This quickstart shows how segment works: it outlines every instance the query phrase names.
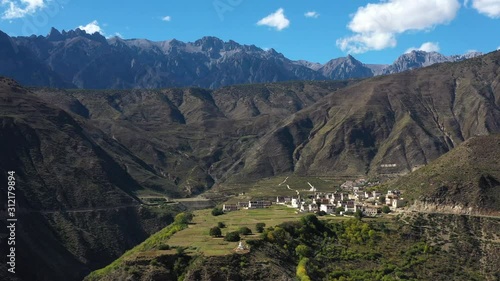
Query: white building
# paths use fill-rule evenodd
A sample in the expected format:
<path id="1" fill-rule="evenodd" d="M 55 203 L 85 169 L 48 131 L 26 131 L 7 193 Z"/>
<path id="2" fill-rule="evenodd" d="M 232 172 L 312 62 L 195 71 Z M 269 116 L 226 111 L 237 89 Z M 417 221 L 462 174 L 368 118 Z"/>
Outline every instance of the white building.
<path id="1" fill-rule="evenodd" d="M 400 208 L 398 207 L 403 207 L 405 203 L 403 200 L 397 199 L 393 199 L 392 201 L 392 205 L 391 203 L 393 209 Z"/>
<path id="2" fill-rule="evenodd" d="M 335 207 L 336 209 L 335 205 L 329 204 L 322 204 L 324 205 L 320 205 L 320 211 L 323 211 L 328 214 L 332 214 L 335 213 Z"/>
<path id="3" fill-rule="evenodd" d="M 223 209 L 224 213 L 225 212 L 235 211 L 238 210 L 238 205 L 236 204 L 224 204 L 222 209 Z"/>
<path id="4" fill-rule="evenodd" d="M 309 212 L 316 212 L 320 209 L 319 208 L 317 204 L 309 204 L 308 208 L 309 210 Z"/>
<path id="5" fill-rule="evenodd" d="M 363 214 L 363 215 L 367 216 L 372 217 L 376 216 L 378 212 L 378 209 L 376 208 L 372 208 L 368 207 L 364 209 Z"/>
<path id="6" fill-rule="evenodd" d="M 294 208 L 299 208 L 301 204 L 301 199 L 299 198 L 292 198 L 291 201 L 291 206 Z"/>

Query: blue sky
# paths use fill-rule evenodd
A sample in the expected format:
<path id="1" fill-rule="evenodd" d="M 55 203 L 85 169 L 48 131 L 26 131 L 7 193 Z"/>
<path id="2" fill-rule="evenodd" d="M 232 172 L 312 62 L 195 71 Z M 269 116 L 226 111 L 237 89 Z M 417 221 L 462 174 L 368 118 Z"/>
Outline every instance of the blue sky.
<path id="1" fill-rule="evenodd" d="M 274 48 L 289 58 L 324 63 L 331 59 L 349 54 L 366 63 L 390 63 L 409 49 L 435 50 L 447 55 L 464 53 L 471 50 L 490 52 L 500 47 L 500 0 L 328 0 L 301 1 L 297 0 L 153 0 L 146 1 L 76 0 L 0 0 L 0 29 L 12 36 L 46 35 L 51 27 L 68 30 L 81 26 L 89 32 L 98 30 L 107 37 L 118 35 L 124 38 L 146 38 L 157 42 L 174 38 L 183 41 L 194 41 L 204 36 L 215 36 L 227 41 L 231 39 L 242 44 L 253 44 L 262 48 Z"/>

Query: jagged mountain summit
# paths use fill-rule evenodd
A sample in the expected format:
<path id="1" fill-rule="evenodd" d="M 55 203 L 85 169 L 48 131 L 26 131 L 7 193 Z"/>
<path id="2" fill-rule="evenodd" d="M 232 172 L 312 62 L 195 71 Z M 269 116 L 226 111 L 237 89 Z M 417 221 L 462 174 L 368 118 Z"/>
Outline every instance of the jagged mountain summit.
<path id="1" fill-rule="evenodd" d="M 370 77 L 374 74 L 372 70 L 367 66 L 354 58 L 349 54 L 346 58 L 339 58 L 331 60 L 325 64 L 318 70 L 321 74 L 329 79 L 336 80 L 344 80 L 352 78 L 361 78 Z"/>
<path id="2" fill-rule="evenodd" d="M 295 63 L 272 49 L 266 51 L 255 46 L 241 45 L 233 41 L 226 42 L 214 37 L 205 37 L 194 42 L 185 43 L 174 39 L 166 41 L 154 42 L 143 39 L 133 39 L 125 40 L 118 37 L 107 39 L 98 33 L 90 35 L 79 29 L 60 32 L 53 28 L 48 36 L 12 37 L 13 47 L 25 49 L 40 65 L 48 68 L 57 74 L 58 78 L 78 88 L 158 88 L 192 86 L 207 88 L 218 88 L 225 85 L 296 80 L 323 80 L 322 75 L 309 68 Z M 19 77 L 7 69 L 0 74 L 18 79 L 22 84 L 65 87 L 58 82 L 42 84 L 27 77 Z M 26 71 L 34 72 L 38 71 L 36 66 Z M 18 64 L 23 64 L 22 58 L 16 60 Z"/>
<path id="3" fill-rule="evenodd" d="M 469 52 L 463 55 L 459 55 L 445 56 L 437 52 L 428 52 L 416 50 L 412 51 L 401 56 L 391 65 L 381 70 L 379 74 L 388 74 L 397 73 L 418 68 L 425 67 L 432 65 L 436 63 L 451 62 L 456 62 L 472 58 L 483 55 L 483 53 L 477 52 Z"/>
<path id="4" fill-rule="evenodd" d="M 287 58 L 273 49 L 264 50 L 253 45 L 243 45 L 231 40 L 226 42 L 216 37 L 204 37 L 194 42 L 182 42 L 176 39 L 155 42 L 144 39 L 124 39 L 117 37 L 107 39 L 99 33 L 89 34 L 80 29 L 62 31 L 52 28 L 47 36 L 11 37 L 0 31 L 0 39 L 2 50 L 0 57 L 0 75 L 11 77 L 25 85 L 67 88 L 102 89 L 149 88 L 181 87 L 192 86 L 214 89 L 229 85 L 298 80 L 340 80 L 366 78 L 377 75 L 394 73 L 430 65 L 434 63 L 457 61 L 481 55 L 481 52 L 447 57 L 439 54 L 416 51 L 403 55 L 391 65 L 366 65 L 350 55 L 343 58 L 337 58 L 323 64 L 301 60 L 295 61 Z"/>

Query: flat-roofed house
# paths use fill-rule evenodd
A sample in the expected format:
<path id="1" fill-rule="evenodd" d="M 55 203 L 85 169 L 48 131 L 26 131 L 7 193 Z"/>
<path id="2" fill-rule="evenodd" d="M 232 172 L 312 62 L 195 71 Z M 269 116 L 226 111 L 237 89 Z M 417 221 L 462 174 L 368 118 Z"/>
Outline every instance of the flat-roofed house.
<path id="1" fill-rule="evenodd" d="M 238 202 L 238 204 L 237 204 L 239 209 L 248 209 L 249 205 L 249 202 L 247 201 L 243 201 L 245 202 Z"/>
<path id="2" fill-rule="evenodd" d="M 335 213 L 335 205 L 329 204 L 322 204 L 319 209 L 321 210 L 319 211 L 323 211 L 327 213 L 327 214 L 331 214 Z"/>
<path id="3" fill-rule="evenodd" d="M 238 205 L 236 204 L 224 204 L 223 207 L 223 211 L 226 212 L 234 211 L 238 210 Z"/>

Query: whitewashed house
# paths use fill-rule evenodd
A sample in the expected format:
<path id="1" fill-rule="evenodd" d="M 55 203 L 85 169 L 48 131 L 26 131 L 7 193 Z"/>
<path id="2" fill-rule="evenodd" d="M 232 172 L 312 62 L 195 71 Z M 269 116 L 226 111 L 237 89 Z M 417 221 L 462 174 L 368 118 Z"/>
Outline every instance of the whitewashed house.
<path id="1" fill-rule="evenodd" d="M 405 202 L 403 200 L 399 199 L 393 199 L 391 204 L 393 209 L 396 209 L 404 206 L 405 204 Z"/>
<path id="2" fill-rule="evenodd" d="M 291 202 L 291 206 L 294 208 L 299 208 L 301 204 L 301 200 L 300 197 L 298 198 L 292 198 Z"/>
<path id="3" fill-rule="evenodd" d="M 236 204 L 224 204 L 222 210 L 225 212 L 237 211 L 238 209 L 238 205 Z"/>
<path id="4" fill-rule="evenodd" d="M 309 204 L 308 207 L 309 212 L 317 212 L 319 209 L 319 205 L 315 204 Z"/>
<path id="5" fill-rule="evenodd" d="M 336 206 L 331 204 L 325 204 L 320 206 L 320 211 L 323 211 L 328 214 L 332 214 L 336 212 L 335 211 Z"/>
<path id="6" fill-rule="evenodd" d="M 376 208 L 366 207 L 363 212 L 363 215 L 370 217 L 375 217 L 378 213 L 378 209 Z"/>

